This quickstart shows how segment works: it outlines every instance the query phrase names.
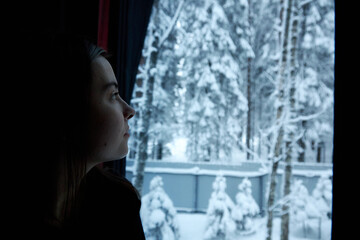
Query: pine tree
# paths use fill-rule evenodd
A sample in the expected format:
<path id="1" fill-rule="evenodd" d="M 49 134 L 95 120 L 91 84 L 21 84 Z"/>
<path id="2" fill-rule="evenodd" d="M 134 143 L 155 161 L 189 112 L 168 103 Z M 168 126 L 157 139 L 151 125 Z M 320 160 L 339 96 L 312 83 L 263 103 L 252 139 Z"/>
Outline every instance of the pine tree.
<path id="1" fill-rule="evenodd" d="M 229 22 L 221 5 L 215 0 L 209 1 L 202 1 L 191 3 L 187 12 L 193 14 L 186 23 L 187 27 L 185 28 L 188 33 L 182 44 L 186 50 L 183 68 L 186 91 L 186 124 L 188 126 L 188 132 L 189 140 L 187 150 L 190 161 L 225 161 L 230 159 L 232 147 L 236 144 L 241 124 L 238 119 L 240 119 L 243 112 L 247 110 L 246 99 L 241 92 L 239 84 L 240 74 L 240 69 L 237 62 L 234 58 L 234 54 L 236 50 L 236 46 L 229 33 Z"/>
<path id="2" fill-rule="evenodd" d="M 255 230 L 252 219 L 259 214 L 260 210 L 258 205 L 252 196 L 251 183 L 246 177 L 238 186 L 240 192 L 236 196 L 236 204 L 232 211 L 232 219 L 235 221 L 238 234 L 241 234 L 241 232 L 251 232 Z"/>
<path id="3" fill-rule="evenodd" d="M 315 188 L 312 193 L 312 196 L 315 200 L 315 204 L 321 213 L 323 218 L 331 218 L 332 210 L 332 182 L 329 175 L 324 175 L 319 178 Z"/>
<path id="4" fill-rule="evenodd" d="M 251 31 L 251 47 L 254 53 L 254 57 L 251 62 L 251 88 L 255 97 L 252 98 L 252 116 L 251 125 L 252 129 L 251 140 L 254 153 L 256 151 L 260 159 L 266 159 L 269 146 L 267 146 L 267 142 L 268 138 L 263 131 L 258 131 L 258 129 L 265 129 L 270 128 L 273 121 L 274 116 L 273 112 L 275 111 L 273 101 L 274 103 L 275 82 L 276 82 L 274 77 L 278 70 L 279 50 L 278 35 L 272 33 L 279 28 L 277 26 L 279 17 L 277 11 L 279 2 L 269 1 L 264 1 L 252 0 L 249 6 L 251 18 L 251 23 L 249 28 Z"/>
<path id="5" fill-rule="evenodd" d="M 242 144 L 241 136 L 238 137 L 238 148 L 246 151 L 246 159 L 254 158 L 253 147 L 252 141 L 253 143 L 254 127 L 254 112 L 252 90 L 255 81 L 252 74 L 253 60 L 255 56 L 252 45 L 252 40 L 254 36 L 252 9 L 253 4 L 249 5 L 252 1 L 245 0 L 237 1 L 226 0 L 223 7 L 230 24 L 229 29 L 229 33 L 232 39 L 234 39 L 234 43 L 236 47 L 234 58 L 240 68 L 239 81 L 239 86 L 242 92 L 246 92 L 247 108 L 245 122 L 240 125 L 246 126 L 240 133 L 246 133 L 245 140 L 245 144 Z"/>
<path id="6" fill-rule="evenodd" d="M 234 204 L 230 197 L 225 193 L 226 185 L 226 178 L 220 175 L 218 175 L 213 183 L 213 191 L 209 200 L 209 203 L 206 215 L 206 224 L 205 228 L 204 239 L 213 240 L 217 239 L 219 240 L 226 239 L 234 233 L 236 227 L 235 223 L 231 217 L 231 212 L 234 207 Z"/>
<path id="7" fill-rule="evenodd" d="M 303 184 L 301 180 L 296 180 L 292 187 L 290 205 L 291 205 L 290 209 L 291 221 L 296 228 L 301 228 L 304 235 L 306 234 L 307 230 L 310 226 L 307 223 L 309 219 L 314 218 L 320 218 L 320 210 L 316 207 L 314 199 L 309 194 L 307 188 Z M 293 232 L 297 232 L 295 227 Z M 295 235 L 297 234 L 292 234 Z"/>
<path id="8" fill-rule="evenodd" d="M 304 133 L 298 141 L 298 161 L 302 162 L 308 160 L 321 162 L 324 157 L 322 152 L 324 147 L 332 147 L 332 143 L 327 140 L 332 138 L 333 131 L 331 127 L 333 119 L 333 99 L 334 77 L 334 5 L 333 1 L 315 1 L 313 2 L 306 2 L 301 6 L 302 20 L 300 24 L 299 44 L 299 69 L 301 80 L 297 82 L 297 91 L 296 96 L 297 102 L 298 114 L 301 118 L 302 129 L 304 129 Z"/>
<path id="9" fill-rule="evenodd" d="M 142 204 L 140 212 L 141 217 L 144 228 L 146 239 L 151 240 L 162 240 L 160 239 L 175 240 L 180 238 L 179 227 L 175 207 L 174 209 L 173 203 L 169 197 L 166 193 L 163 188 L 163 182 L 161 176 L 156 176 L 151 180 L 150 185 L 150 192 L 142 197 Z"/>

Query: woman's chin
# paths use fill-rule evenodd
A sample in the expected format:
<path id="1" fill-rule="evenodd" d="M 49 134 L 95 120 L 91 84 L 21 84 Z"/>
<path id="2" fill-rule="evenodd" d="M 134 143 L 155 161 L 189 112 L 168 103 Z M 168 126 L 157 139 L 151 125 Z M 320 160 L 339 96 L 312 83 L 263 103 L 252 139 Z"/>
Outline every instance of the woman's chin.
<path id="1" fill-rule="evenodd" d="M 118 160 L 123 158 L 127 156 L 128 152 L 128 148 L 126 145 L 126 149 L 122 149 L 124 150 L 120 152 L 122 153 L 119 153 L 118 158 L 114 160 Z"/>

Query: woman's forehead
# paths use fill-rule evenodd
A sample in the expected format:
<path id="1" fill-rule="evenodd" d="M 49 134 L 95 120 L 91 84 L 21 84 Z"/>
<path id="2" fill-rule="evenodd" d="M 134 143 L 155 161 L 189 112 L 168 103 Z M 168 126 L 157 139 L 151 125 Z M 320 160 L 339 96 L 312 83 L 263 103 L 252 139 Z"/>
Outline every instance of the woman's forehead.
<path id="1" fill-rule="evenodd" d="M 92 74 L 93 82 L 96 87 L 102 88 L 102 86 L 109 85 L 113 85 L 117 83 L 117 81 L 111 65 L 106 58 L 102 56 L 97 56 L 91 63 Z"/>

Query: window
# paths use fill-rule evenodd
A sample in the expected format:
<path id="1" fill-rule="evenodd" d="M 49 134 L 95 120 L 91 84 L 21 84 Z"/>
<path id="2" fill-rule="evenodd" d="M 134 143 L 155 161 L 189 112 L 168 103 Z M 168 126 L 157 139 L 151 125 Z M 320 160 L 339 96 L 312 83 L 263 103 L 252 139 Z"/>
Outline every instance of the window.
<path id="1" fill-rule="evenodd" d="M 270 233 L 276 240 L 281 234 L 304 238 L 327 238 L 331 232 L 333 121 L 334 63 L 334 2 L 329 0 L 313 1 L 286 0 L 282 1 L 214 0 L 178 1 L 166 0 L 154 2 L 150 21 L 131 103 L 137 113 L 130 126 L 132 134 L 127 170 L 127 176 L 141 192 L 143 197 L 142 214 L 144 229 L 148 237 L 160 229 L 178 239 L 228 238 L 241 236 L 245 239 L 265 239 Z M 281 225 L 290 232 L 281 232 Z"/>

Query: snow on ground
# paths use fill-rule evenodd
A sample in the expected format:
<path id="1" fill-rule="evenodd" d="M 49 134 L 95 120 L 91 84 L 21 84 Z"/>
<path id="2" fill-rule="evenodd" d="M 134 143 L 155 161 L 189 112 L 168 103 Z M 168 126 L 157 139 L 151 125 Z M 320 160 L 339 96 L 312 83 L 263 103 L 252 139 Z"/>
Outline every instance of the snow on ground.
<path id="1" fill-rule="evenodd" d="M 163 161 L 164 160 L 179 162 L 183 162 L 185 158 L 186 159 L 187 159 L 186 152 L 186 147 L 188 139 L 183 137 L 178 137 L 180 138 L 176 138 L 173 142 L 167 144 L 167 146 L 171 152 L 171 156 L 169 157 L 164 157 Z"/>
<path id="2" fill-rule="evenodd" d="M 201 213 L 178 213 L 177 216 L 179 221 L 180 229 L 181 240 L 202 240 L 206 221 L 206 215 Z M 254 224 L 258 230 L 254 234 L 245 236 L 239 236 L 239 239 L 244 240 L 266 240 L 266 217 L 263 218 L 258 218 L 254 220 Z M 323 219 L 321 226 L 321 238 L 311 237 L 295 237 L 290 234 L 290 240 L 314 240 L 312 239 L 331 240 L 331 220 L 324 221 Z M 273 236 L 273 240 L 280 240 L 280 226 L 281 222 L 280 218 L 274 218 Z M 313 225 L 313 229 L 318 229 L 318 221 L 314 221 L 309 224 Z M 308 231 L 307 235 L 311 235 L 311 231 Z"/>
<path id="3" fill-rule="evenodd" d="M 198 214 L 182 213 L 178 213 L 177 215 L 179 223 L 181 240 L 201 240 L 205 227 L 206 220 L 205 215 L 206 214 Z"/>

